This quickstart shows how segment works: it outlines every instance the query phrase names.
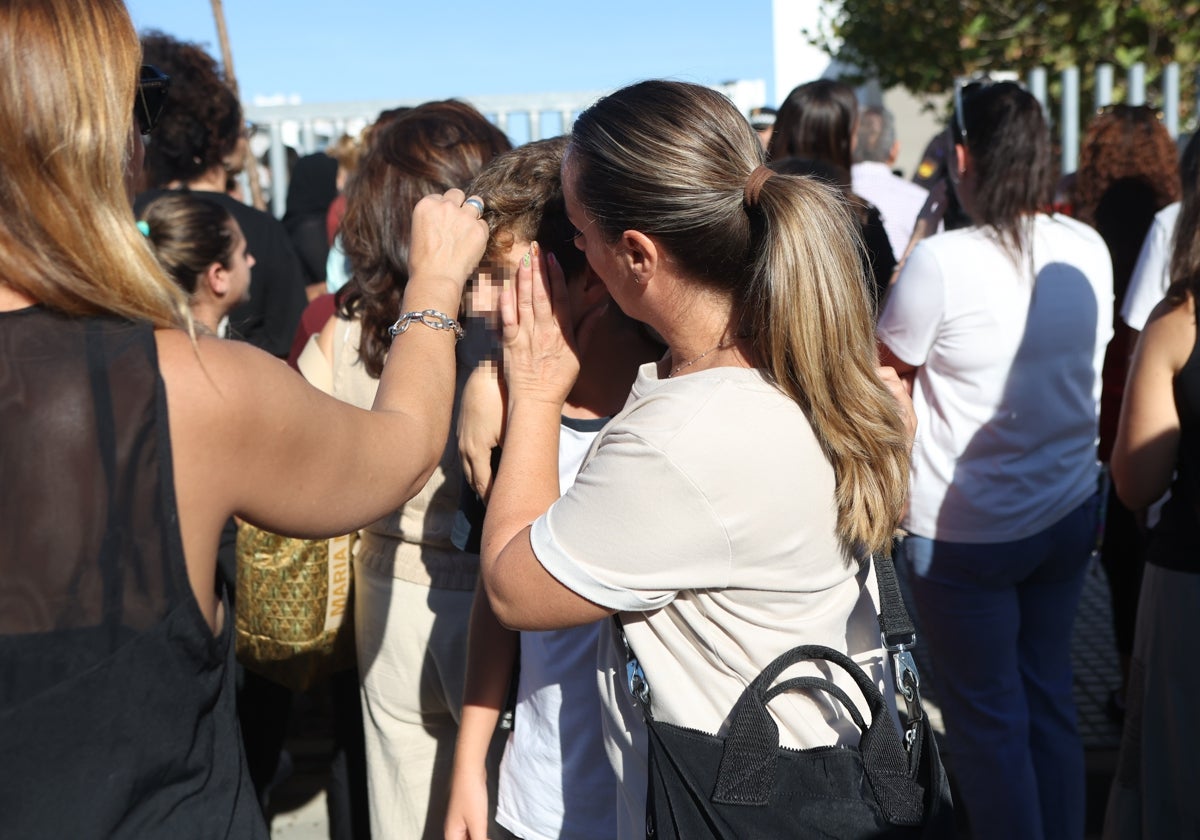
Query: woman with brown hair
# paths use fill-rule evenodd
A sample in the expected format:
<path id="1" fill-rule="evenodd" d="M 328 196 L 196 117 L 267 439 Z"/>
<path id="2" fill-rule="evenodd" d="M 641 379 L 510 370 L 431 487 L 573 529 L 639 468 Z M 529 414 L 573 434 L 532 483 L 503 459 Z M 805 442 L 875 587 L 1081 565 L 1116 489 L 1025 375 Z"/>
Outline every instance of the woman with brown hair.
<path id="1" fill-rule="evenodd" d="M 892 698 L 876 617 L 877 589 L 868 553 L 889 551 L 905 494 L 909 442 L 897 408 L 876 370 L 869 297 L 861 280 L 855 223 L 836 191 L 807 179 L 774 174 L 764 166 L 760 143 L 743 116 L 719 93 L 694 85 L 653 80 L 626 88 L 598 101 L 575 122 L 562 171 L 566 211 L 578 246 L 621 310 L 653 328 L 670 348 L 660 361 L 641 366 L 627 404 L 600 433 L 571 488 L 559 497 L 557 444 L 564 401 L 574 385 L 578 363 L 558 325 L 567 321 L 560 272 L 533 246 L 518 275 L 519 298 L 502 296 L 508 408 L 504 453 L 489 502 L 481 558 L 484 583 L 497 619 L 511 627 L 540 630 L 582 625 L 617 613 L 654 692 L 654 717 L 717 734 L 742 690 L 769 662 L 800 643 L 824 644 L 853 656 Z M 611 622 L 600 633 L 606 750 L 619 778 L 618 837 L 646 836 L 646 727 L 624 684 L 625 658 Z M 790 693 L 776 706 L 783 744 L 802 747 L 857 741 L 858 730 L 817 698 Z M 552 299 L 537 281 L 538 271 L 557 279 Z M 847 675 L 834 680 L 854 691 Z"/>
<path id="2" fill-rule="evenodd" d="M 440 837 L 449 790 L 466 667 L 467 629 L 479 558 L 455 548 L 450 537 L 458 506 L 461 470 L 455 446 L 447 444 L 431 476 L 414 499 L 363 529 L 355 561 L 355 629 L 365 728 L 370 816 L 373 836 Z M 466 186 L 492 157 L 509 149 L 508 138 L 471 106 L 452 100 L 421 104 L 375 127 L 348 188 L 341 237 L 351 268 L 351 281 L 339 292 L 337 313 L 299 357 L 299 369 L 309 380 L 337 398 L 364 408 L 373 403 L 392 343 L 404 341 L 393 329 L 398 302 L 407 294 L 410 241 L 405 231 L 421 195 Z M 486 331 L 476 330 L 472 340 L 458 345 L 455 398 L 475 362 L 477 341 L 487 342 Z"/>
<path id="3" fill-rule="evenodd" d="M 1073 179 L 1072 202 L 1075 217 L 1093 226 L 1107 244 L 1113 265 L 1113 336 L 1106 351 L 1102 375 L 1099 457 L 1106 464 L 1110 458 L 1136 334 L 1119 316 L 1125 304 L 1126 293 L 1143 242 L 1157 212 L 1180 197 L 1179 158 L 1177 147 L 1155 111 L 1147 106 L 1117 104 L 1104 109 L 1091 121 L 1081 146 L 1080 165 Z M 1107 500 L 1101 556 L 1109 584 L 1116 644 L 1121 663 L 1122 683 L 1109 694 L 1108 713 L 1119 720 L 1125 709 L 1125 690 L 1132 647 L 1145 540 L 1144 525 L 1122 502 L 1111 486 Z"/>
<path id="4" fill-rule="evenodd" d="M 196 326 L 211 335 L 217 335 L 220 322 L 227 316 L 230 310 L 248 296 L 252 270 L 255 260 L 235 219 L 221 207 L 186 194 L 173 194 L 160 197 L 147 206 L 138 225 L 165 271 L 189 297 L 189 308 Z"/>
<path id="5" fill-rule="evenodd" d="M 882 300 L 896 266 L 896 260 L 879 209 L 853 192 L 851 182 L 852 157 L 858 122 L 858 103 L 853 89 L 845 83 L 828 78 L 797 86 L 788 96 L 778 111 L 767 152 L 775 171 L 788 172 L 786 158 L 799 158 L 832 167 L 836 185 L 845 197 L 858 221 L 865 248 L 863 262 L 864 278 L 872 292 L 876 309 Z"/>
<path id="6" fill-rule="evenodd" d="M 234 514 L 275 532 L 314 537 L 343 533 L 394 509 L 421 489 L 445 446 L 454 386 L 453 337 L 418 320 L 396 343 L 382 377 L 374 411 L 356 410 L 309 387 L 277 360 L 249 345 L 195 334 L 184 294 L 164 273 L 130 213 L 126 179 L 141 170 L 143 144 L 133 124 L 141 53 L 130 18 L 120 0 L 11 0 L 0 5 L 0 130 L 23 139 L 0 154 L 0 178 L 8 198 L 0 215 L 0 469 L 0 751 L 0 809 L 5 834 L 26 838 L 266 838 L 267 831 L 249 782 L 234 710 L 232 621 L 216 573 L 216 545 L 224 522 Z M 488 229 L 458 190 L 421 201 L 409 250 L 409 278 L 397 316 L 433 309 L 455 316 L 463 285 L 483 250 Z"/>

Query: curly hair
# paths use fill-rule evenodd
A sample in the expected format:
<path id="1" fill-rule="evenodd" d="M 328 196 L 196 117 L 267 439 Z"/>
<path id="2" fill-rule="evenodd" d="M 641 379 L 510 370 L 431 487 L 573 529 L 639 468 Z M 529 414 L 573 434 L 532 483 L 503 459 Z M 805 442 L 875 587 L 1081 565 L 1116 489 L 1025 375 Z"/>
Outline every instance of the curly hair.
<path id="1" fill-rule="evenodd" d="M 1143 240 L 1158 210 L 1179 199 L 1180 183 L 1178 153 L 1175 144 L 1153 110 L 1148 107 L 1121 104 L 1109 107 L 1091 121 L 1083 142 L 1072 195 L 1076 217 L 1094 227 L 1104 239 L 1112 255 L 1114 272 L 1114 289 L 1118 302 L 1123 298 Z"/>
<path id="2" fill-rule="evenodd" d="M 187 182 L 222 163 L 236 151 L 242 128 L 243 114 L 237 97 L 224 81 L 215 60 L 197 44 L 180 41 L 161 32 L 149 31 L 142 35 L 143 61 L 157 67 L 172 78 L 161 117 L 147 144 L 146 167 L 150 186 L 162 186 L 175 181 Z"/>
<path id="3" fill-rule="evenodd" d="M 544 249 L 555 254 L 568 279 L 582 272 L 586 264 L 586 257 L 574 244 L 575 229 L 566 216 L 560 172 L 569 137 L 561 137 L 531 142 L 497 157 L 475 178 L 468 192 L 480 195 L 487 206 L 482 218 L 489 224 L 490 236 L 485 258 L 496 262 L 516 241 L 539 242 Z"/>
<path id="4" fill-rule="evenodd" d="M 359 356 L 371 378 L 379 378 L 391 340 L 388 328 L 398 315 L 408 275 L 407 263 L 413 208 L 423 196 L 456 188 L 465 189 L 489 160 L 512 147 L 505 135 L 470 105 L 453 100 L 424 103 L 373 129 L 356 170 L 346 189 L 347 209 L 340 228 L 344 251 L 351 265 L 351 279 L 339 294 L 337 314 L 345 318 L 361 317 L 362 333 Z"/>

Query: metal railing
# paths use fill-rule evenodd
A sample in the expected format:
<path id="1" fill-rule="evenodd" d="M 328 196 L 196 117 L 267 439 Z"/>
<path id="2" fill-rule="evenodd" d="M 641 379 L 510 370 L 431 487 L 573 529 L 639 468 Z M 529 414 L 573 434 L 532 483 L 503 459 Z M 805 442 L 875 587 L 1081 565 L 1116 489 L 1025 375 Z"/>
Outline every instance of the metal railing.
<path id="1" fill-rule="evenodd" d="M 1056 122 L 1058 135 L 1061 141 L 1062 172 L 1073 172 L 1077 167 L 1081 136 L 1081 76 L 1079 67 L 1068 67 L 1059 73 L 1060 91 L 1057 113 L 1052 110 L 1048 92 L 1049 72 L 1044 68 L 1037 68 L 1030 72 L 1027 82 L 1030 91 L 1042 105 L 1049 117 Z M 1173 139 L 1179 138 L 1181 110 L 1181 69 L 1176 62 L 1165 67 L 1160 80 L 1160 108 L 1165 126 Z M 1108 63 L 1095 66 L 1092 93 L 1095 112 L 1113 103 L 1114 93 L 1115 68 Z M 1146 66 L 1141 63 L 1134 63 L 1126 72 L 1124 104 L 1147 105 Z M 1200 113 L 1200 101 L 1197 101 L 1195 113 Z M 1200 97 L 1200 82 L 1195 86 Z"/>
<path id="2" fill-rule="evenodd" d="M 318 152 L 344 134 L 356 135 L 383 111 L 392 108 L 417 105 L 426 100 L 398 99 L 323 103 L 291 103 L 245 105 L 245 117 L 258 128 L 251 144 L 255 154 L 261 155 L 265 149 L 270 172 L 270 210 L 278 217 L 285 211 L 288 177 L 287 148 L 291 147 L 302 155 Z M 481 112 L 517 144 L 569 132 L 576 116 L 609 91 L 576 92 L 468 97 L 460 98 Z M 729 82 L 714 87 L 727 95 L 743 113 L 765 102 L 766 88 L 763 80 Z"/>

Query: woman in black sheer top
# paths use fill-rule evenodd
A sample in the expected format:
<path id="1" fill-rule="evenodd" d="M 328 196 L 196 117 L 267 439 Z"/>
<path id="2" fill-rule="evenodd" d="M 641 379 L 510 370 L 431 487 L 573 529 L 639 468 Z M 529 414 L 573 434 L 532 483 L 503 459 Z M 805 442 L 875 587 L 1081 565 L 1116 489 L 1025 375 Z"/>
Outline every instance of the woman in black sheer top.
<path id="1" fill-rule="evenodd" d="M 454 381 L 455 317 L 464 282 L 483 251 L 488 229 L 459 190 L 423 199 L 415 214 L 408 280 L 401 312 L 427 312 L 393 343 L 373 411 L 358 410 L 313 390 L 282 363 L 249 345 L 195 334 L 183 295 L 158 266 L 131 213 L 127 183 L 141 166 L 142 145 L 133 117 L 150 130 L 161 80 L 139 84 L 140 48 L 121 0 L 11 0 L 0 5 L 0 130 L 10 139 L 0 157 L 0 413 L 0 802 L 0 835 L 25 838 L 267 837 L 267 831 L 248 785 L 233 713 L 232 632 L 214 569 L 218 535 L 230 514 L 278 532 L 313 537 L 345 532 L 399 507 L 422 486 L 446 444 Z M 430 220 L 466 235 L 450 240 L 429 231 Z"/>

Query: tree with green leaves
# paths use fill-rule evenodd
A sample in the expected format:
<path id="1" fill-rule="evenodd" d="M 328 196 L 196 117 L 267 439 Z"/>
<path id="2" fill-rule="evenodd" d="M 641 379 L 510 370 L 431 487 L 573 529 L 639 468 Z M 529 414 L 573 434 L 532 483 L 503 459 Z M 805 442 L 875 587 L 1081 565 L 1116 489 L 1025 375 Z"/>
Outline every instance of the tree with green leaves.
<path id="1" fill-rule="evenodd" d="M 1189 69 L 1200 59 L 1200 0 L 1041 0 L 1031 3 L 1018 0 L 828 0 L 818 31 L 809 33 L 814 42 L 844 64 L 858 68 L 864 77 L 875 77 L 886 87 L 900 85 L 917 94 L 947 92 L 957 76 L 1014 71 L 1025 77 L 1035 66 L 1055 70 L 1079 65 L 1087 86 L 1091 68 L 1102 62 L 1124 69 L 1136 62 L 1146 63 L 1147 83 L 1154 84 L 1166 64 L 1174 61 Z M 1191 88 L 1191 72 L 1184 71 L 1185 91 Z"/>

